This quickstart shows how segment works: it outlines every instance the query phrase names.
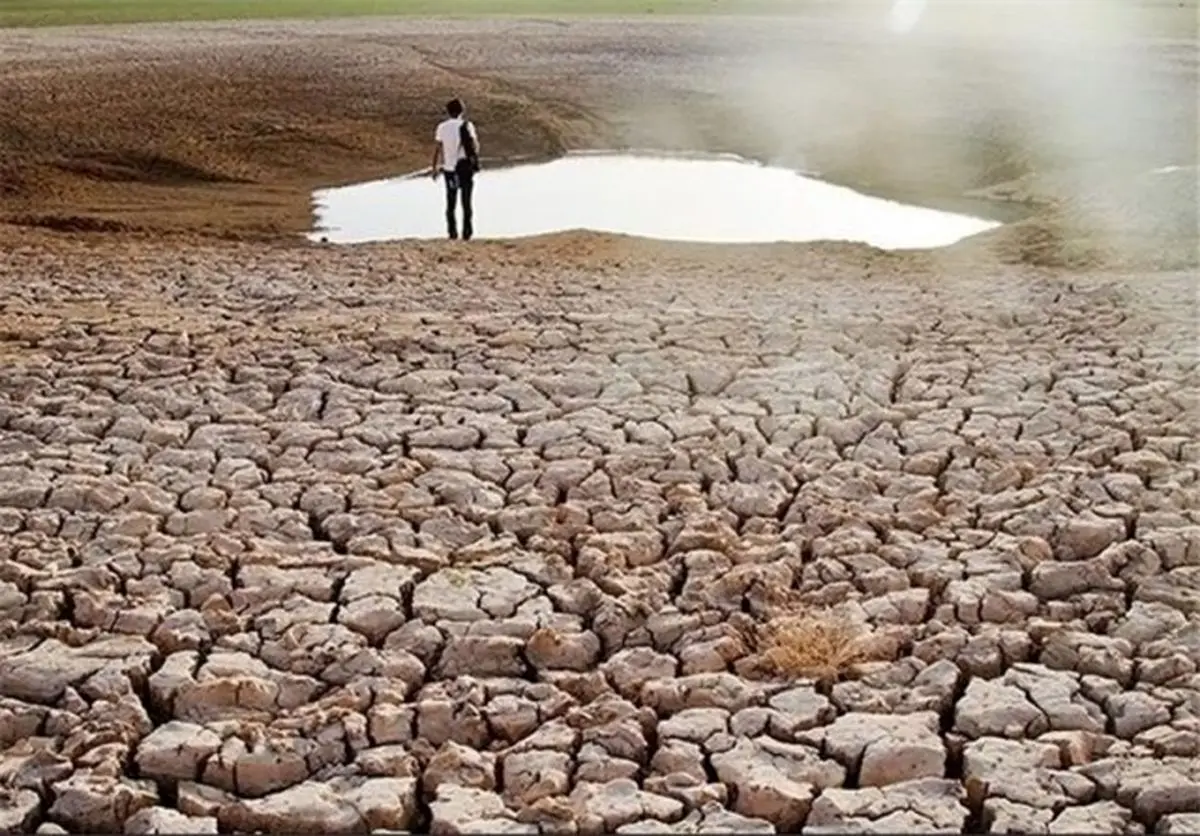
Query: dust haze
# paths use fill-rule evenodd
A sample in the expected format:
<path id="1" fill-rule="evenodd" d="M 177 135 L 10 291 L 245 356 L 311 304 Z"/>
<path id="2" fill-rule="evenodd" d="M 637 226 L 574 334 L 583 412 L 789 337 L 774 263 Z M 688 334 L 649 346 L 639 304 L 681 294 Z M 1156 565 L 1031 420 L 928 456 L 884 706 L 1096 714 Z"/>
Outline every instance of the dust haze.
<path id="1" fill-rule="evenodd" d="M 1197 73 L 1197 1 L 1109 0 L 855 0 L 843 3 L 810 3 L 813 12 L 795 20 L 770 20 L 751 30 L 712 24 L 707 104 L 723 112 L 728 125 L 721 138 L 694 135 L 680 106 L 657 100 L 643 115 L 668 142 L 754 154 L 764 160 L 796 165 L 861 186 L 927 199 L 972 194 L 1060 205 L 1073 227 L 1109 236 L 1113 246 L 1132 245 L 1150 234 L 1196 237 Z"/>

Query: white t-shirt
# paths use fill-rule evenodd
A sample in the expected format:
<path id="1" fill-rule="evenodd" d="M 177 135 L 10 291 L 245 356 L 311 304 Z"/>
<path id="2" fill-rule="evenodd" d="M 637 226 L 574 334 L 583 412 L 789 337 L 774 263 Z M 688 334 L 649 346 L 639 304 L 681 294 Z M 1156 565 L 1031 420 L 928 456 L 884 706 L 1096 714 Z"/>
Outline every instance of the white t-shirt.
<path id="1" fill-rule="evenodd" d="M 435 140 L 441 144 L 443 153 L 442 166 L 444 171 L 454 171 L 458 162 L 466 158 L 466 151 L 461 147 L 460 136 L 460 127 L 464 120 L 460 117 L 447 119 L 438 125 L 435 132 Z M 478 137 L 473 123 L 468 123 L 468 130 L 478 147 Z"/>

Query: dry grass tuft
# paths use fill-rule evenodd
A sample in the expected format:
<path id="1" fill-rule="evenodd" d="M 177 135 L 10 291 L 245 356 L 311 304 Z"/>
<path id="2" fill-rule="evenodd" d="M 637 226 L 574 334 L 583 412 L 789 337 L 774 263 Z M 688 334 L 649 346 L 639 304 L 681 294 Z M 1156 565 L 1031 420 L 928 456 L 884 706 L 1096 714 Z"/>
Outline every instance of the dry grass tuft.
<path id="1" fill-rule="evenodd" d="M 759 656 L 765 667 L 776 675 L 789 678 L 812 678 L 820 680 L 837 680 L 846 674 L 856 664 L 874 660 L 878 655 L 869 635 L 862 628 L 843 619 L 827 615 L 820 616 L 804 615 L 779 617 L 760 627 L 758 636 Z"/>

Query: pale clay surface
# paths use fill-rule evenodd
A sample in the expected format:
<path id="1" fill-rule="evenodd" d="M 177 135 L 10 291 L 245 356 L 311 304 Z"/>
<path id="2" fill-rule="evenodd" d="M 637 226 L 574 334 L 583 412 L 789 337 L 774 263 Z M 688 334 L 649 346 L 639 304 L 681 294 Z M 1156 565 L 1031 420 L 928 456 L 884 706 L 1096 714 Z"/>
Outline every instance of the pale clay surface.
<path id="1" fill-rule="evenodd" d="M 1181 274 L 1084 277 L 881 261 L 857 248 L 784 248 L 769 256 L 609 248 L 607 266 L 572 257 L 596 242 L 569 236 L 543 246 L 389 246 L 355 251 L 111 248 L 15 251 L 0 270 L 0 831 L 219 832 L 643 833 L 945 831 L 1186 834 L 1200 825 L 1200 600 L 1194 277 Z M 890 660 L 862 665 L 834 686 L 750 676 L 737 627 L 764 617 L 782 589 L 810 613 L 829 609 L 867 629 Z"/>

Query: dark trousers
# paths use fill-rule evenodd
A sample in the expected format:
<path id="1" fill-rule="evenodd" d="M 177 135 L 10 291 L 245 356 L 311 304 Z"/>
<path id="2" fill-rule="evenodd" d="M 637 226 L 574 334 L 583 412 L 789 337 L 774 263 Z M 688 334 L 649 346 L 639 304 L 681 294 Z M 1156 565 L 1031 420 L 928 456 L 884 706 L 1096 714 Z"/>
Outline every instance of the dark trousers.
<path id="1" fill-rule="evenodd" d="M 446 189 L 446 218 L 448 234 L 451 239 L 456 239 L 458 235 L 456 212 L 458 199 L 461 194 L 463 217 L 463 239 L 470 240 L 473 235 L 473 220 L 472 197 L 474 182 L 474 172 L 470 164 L 465 160 L 458 163 L 454 172 L 443 172 Z"/>

